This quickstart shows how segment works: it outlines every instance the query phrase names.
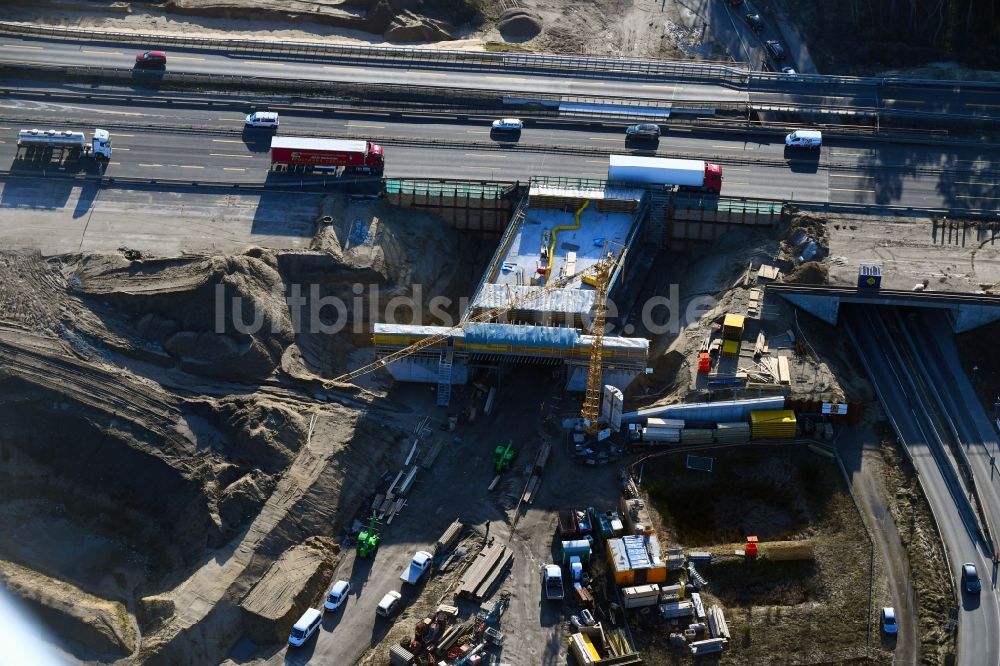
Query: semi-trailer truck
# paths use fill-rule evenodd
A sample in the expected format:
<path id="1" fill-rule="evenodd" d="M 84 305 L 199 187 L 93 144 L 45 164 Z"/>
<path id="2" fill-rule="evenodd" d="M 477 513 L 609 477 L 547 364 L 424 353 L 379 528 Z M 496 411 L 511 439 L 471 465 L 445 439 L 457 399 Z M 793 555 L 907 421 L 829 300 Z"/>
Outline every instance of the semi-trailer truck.
<path id="1" fill-rule="evenodd" d="M 689 191 L 701 191 L 718 194 L 721 190 L 722 182 L 722 171 L 720 166 L 700 160 L 643 157 L 620 155 L 609 155 L 608 181 L 670 186 Z"/>
<path id="2" fill-rule="evenodd" d="M 335 172 L 380 175 L 384 172 L 384 159 L 382 146 L 365 140 L 350 140 L 275 136 L 271 142 L 271 170 L 278 172 Z"/>
<path id="3" fill-rule="evenodd" d="M 27 129 L 19 131 L 17 142 L 17 159 L 44 159 L 50 162 L 53 158 L 60 160 L 75 160 L 81 157 L 102 160 L 110 159 L 112 152 L 112 143 L 110 133 L 103 129 L 95 129 L 92 139 L 88 141 L 85 132 L 69 130 L 60 131 L 56 130 Z"/>

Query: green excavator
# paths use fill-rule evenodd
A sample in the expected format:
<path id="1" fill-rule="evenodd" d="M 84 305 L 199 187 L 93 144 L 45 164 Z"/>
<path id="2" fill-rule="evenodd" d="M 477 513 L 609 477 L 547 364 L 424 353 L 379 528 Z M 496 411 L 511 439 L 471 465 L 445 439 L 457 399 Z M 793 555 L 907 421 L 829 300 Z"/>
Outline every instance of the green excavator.
<path id="1" fill-rule="evenodd" d="M 361 558 L 366 558 L 374 556 L 378 548 L 380 540 L 380 534 L 376 527 L 377 523 L 376 514 L 373 512 L 368 526 L 359 533 L 357 543 L 358 556 Z"/>
<path id="2" fill-rule="evenodd" d="M 509 440 L 507 445 L 498 445 L 495 449 L 495 455 L 494 459 L 496 471 L 498 475 L 503 473 L 508 470 L 515 455 L 515 451 L 512 446 L 512 440 Z"/>

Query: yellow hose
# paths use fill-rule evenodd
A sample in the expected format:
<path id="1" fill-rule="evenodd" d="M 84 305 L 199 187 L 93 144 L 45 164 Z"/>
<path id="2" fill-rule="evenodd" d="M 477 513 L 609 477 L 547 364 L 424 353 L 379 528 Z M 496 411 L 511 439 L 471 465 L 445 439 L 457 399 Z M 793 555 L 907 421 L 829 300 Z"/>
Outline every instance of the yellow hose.
<path id="1" fill-rule="evenodd" d="M 572 230 L 576 230 L 580 228 L 580 216 L 590 203 L 588 198 L 579 209 L 575 212 L 575 224 L 571 226 L 569 225 L 557 226 L 552 231 L 552 239 L 549 251 L 549 276 L 553 276 L 552 268 L 554 268 L 555 254 L 555 250 L 557 242 L 557 235 L 559 231 Z"/>

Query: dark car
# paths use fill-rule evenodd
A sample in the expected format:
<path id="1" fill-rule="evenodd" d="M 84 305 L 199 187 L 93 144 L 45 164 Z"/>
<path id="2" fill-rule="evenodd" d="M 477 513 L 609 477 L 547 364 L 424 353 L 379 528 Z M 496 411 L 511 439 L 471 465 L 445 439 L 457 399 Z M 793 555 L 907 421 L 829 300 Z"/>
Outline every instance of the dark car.
<path id="1" fill-rule="evenodd" d="M 981 582 L 975 565 L 971 563 L 966 563 L 962 565 L 962 584 L 966 591 L 973 594 L 978 594 L 981 590 Z"/>
<path id="2" fill-rule="evenodd" d="M 630 126 L 626 130 L 626 140 L 635 139 L 640 139 L 655 140 L 659 138 L 661 133 L 660 127 L 655 124 L 639 124 Z"/>
<path id="3" fill-rule="evenodd" d="M 765 43 L 765 47 L 772 58 L 777 61 L 785 60 L 785 51 L 783 46 L 776 40 L 767 40 Z"/>
<path id="4" fill-rule="evenodd" d="M 147 51 L 136 55 L 136 65 L 142 67 L 142 66 L 159 67 L 165 66 L 166 62 L 166 54 L 162 51 Z"/>
<path id="5" fill-rule="evenodd" d="M 747 23 L 752 30 L 756 32 L 761 32 L 764 28 L 764 22 L 759 14 L 753 13 L 755 14 L 746 14 L 745 18 Z"/>
<path id="6" fill-rule="evenodd" d="M 728 0 L 728 4 L 732 7 L 738 7 L 743 4 L 743 0 Z"/>

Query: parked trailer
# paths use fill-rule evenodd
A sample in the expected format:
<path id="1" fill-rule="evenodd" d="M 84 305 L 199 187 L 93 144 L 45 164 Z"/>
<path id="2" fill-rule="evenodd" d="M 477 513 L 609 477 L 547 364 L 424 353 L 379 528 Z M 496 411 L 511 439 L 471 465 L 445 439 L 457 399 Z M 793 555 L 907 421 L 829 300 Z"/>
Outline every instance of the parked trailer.
<path id="1" fill-rule="evenodd" d="M 384 158 L 382 146 L 365 140 L 349 140 L 275 136 L 271 142 L 271 170 L 277 172 L 307 173 L 312 172 L 338 172 L 360 174 L 381 175 L 384 170 Z"/>
<path id="2" fill-rule="evenodd" d="M 710 192 L 717 194 L 721 191 L 722 181 L 722 171 L 720 166 L 700 160 L 643 157 L 620 155 L 609 155 L 608 181 L 612 181 L 676 187 L 681 190 Z"/>
<path id="3" fill-rule="evenodd" d="M 95 129 L 92 139 L 88 140 L 84 132 L 69 130 L 53 130 L 28 129 L 19 131 L 17 142 L 17 159 L 43 159 L 50 162 L 53 158 L 61 160 L 67 159 L 74 160 L 82 157 L 103 160 L 111 159 L 112 145 L 110 133 L 103 129 Z"/>

